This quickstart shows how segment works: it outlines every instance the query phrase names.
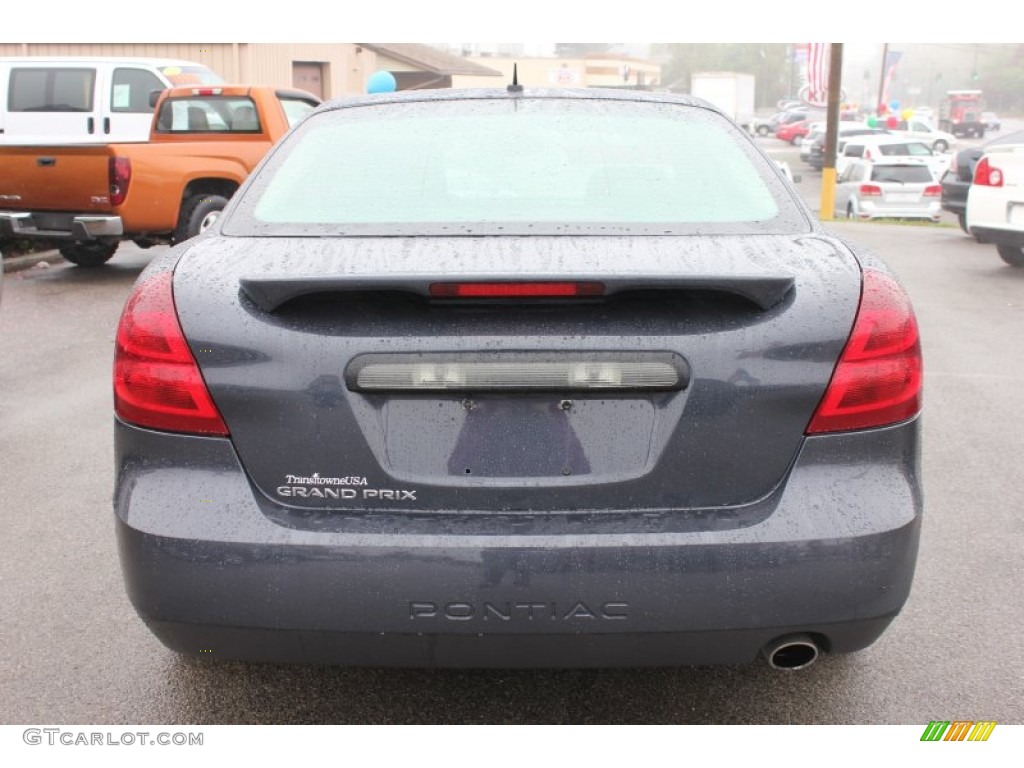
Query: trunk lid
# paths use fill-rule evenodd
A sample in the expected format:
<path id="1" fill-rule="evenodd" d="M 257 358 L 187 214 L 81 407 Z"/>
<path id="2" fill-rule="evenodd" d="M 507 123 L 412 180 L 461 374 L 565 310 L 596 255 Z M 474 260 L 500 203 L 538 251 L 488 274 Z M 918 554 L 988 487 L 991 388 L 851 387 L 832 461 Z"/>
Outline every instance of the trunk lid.
<path id="1" fill-rule="evenodd" d="M 422 511 L 595 511 L 736 507 L 762 498 L 784 480 L 850 330 L 859 300 L 859 265 L 844 245 L 823 235 L 707 237 L 204 238 L 183 256 L 175 273 L 175 300 L 183 328 L 253 486 L 278 504 L 303 508 Z M 650 390 L 613 381 L 606 389 L 578 392 L 556 384 L 537 390 L 498 391 L 470 384 L 453 391 L 357 391 L 351 372 L 366 356 L 401 362 L 511 361 L 506 373 L 539 361 L 680 360 L 681 387 Z M 453 281 L 572 280 L 605 282 L 611 296 L 533 301 L 437 301 L 424 296 L 432 283 Z"/>

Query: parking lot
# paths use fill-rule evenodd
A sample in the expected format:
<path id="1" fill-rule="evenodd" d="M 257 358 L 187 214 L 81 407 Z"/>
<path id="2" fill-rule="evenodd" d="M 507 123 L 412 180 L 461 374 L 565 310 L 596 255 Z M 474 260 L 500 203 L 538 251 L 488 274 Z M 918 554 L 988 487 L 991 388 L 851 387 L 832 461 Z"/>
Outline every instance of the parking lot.
<path id="1" fill-rule="evenodd" d="M 124 594 L 113 533 L 111 502 L 113 467 L 110 369 L 116 321 L 128 289 L 154 253 L 126 245 L 105 268 L 85 270 L 62 264 L 7 275 L 0 312 L 0 441 L 3 451 L 2 509 L 7 555 L 0 566 L 0 598 L 4 607 L 0 721 L 13 722 L 182 723 L 924 723 L 936 718 L 1022 722 L 1020 681 L 1024 675 L 1019 597 L 1024 587 L 1021 469 L 1024 438 L 1017 425 L 1024 406 L 1024 361 L 1018 351 L 1024 328 L 1024 271 L 1006 267 L 991 246 L 979 245 L 952 226 L 913 226 L 839 222 L 834 230 L 875 250 L 893 267 L 911 294 L 921 326 L 926 368 L 924 430 L 925 522 L 914 590 L 904 611 L 875 646 L 851 656 L 829 657 L 803 673 L 780 673 L 765 666 L 587 671 L 449 671 L 323 668 L 184 660 L 163 648 L 140 623 Z M 801 191 L 814 204 L 818 174 L 802 169 Z M 771 138 L 764 141 L 771 153 L 792 151 Z"/>
<path id="2" fill-rule="evenodd" d="M 822 174 L 820 170 L 815 170 L 799 157 L 800 147 L 771 136 L 757 137 L 756 141 L 775 161 L 788 163 L 792 173 L 801 176 L 796 186 L 806 203 L 815 211 L 820 210 L 821 196 L 821 182 Z M 961 138 L 951 151 L 980 146 L 988 142 L 1018 131 L 1024 130 L 1024 120 L 1011 118 L 1003 120 L 1000 131 L 989 131 L 984 139 L 974 138 Z M 941 223 L 956 226 L 957 221 L 955 216 L 943 210 L 941 217 Z"/>

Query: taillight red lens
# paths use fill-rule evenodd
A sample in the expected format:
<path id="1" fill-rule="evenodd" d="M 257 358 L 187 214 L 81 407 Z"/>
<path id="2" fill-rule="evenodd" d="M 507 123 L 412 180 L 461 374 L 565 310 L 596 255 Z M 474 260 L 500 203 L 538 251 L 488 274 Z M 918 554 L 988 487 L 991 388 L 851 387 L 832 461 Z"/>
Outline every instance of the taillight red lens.
<path id="1" fill-rule="evenodd" d="M 923 195 L 927 197 L 940 197 L 942 190 L 941 185 L 930 185 L 925 188 Z"/>
<path id="2" fill-rule="evenodd" d="M 862 196 L 881 196 L 882 192 L 880 186 L 872 184 L 862 184 L 859 191 Z"/>
<path id="3" fill-rule="evenodd" d="M 117 331 L 114 376 L 114 401 L 116 414 L 124 421 L 159 430 L 225 436 L 229 432 L 211 397 L 182 331 L 174 306 L 171 271 L 157 274 L 137 286 L 125 305 Z"/>
<path id="4" fill-rule="evenodd" d="M 597 282 L 534 282 L 474 282 L 432 283 L 429 289 L 431 297 L 444 298 L 536 298 L 559 297 L 582 297 L 603 295 L 605 287 L 603 283 Z"/>
<path id="5" fill-rule="evenodd" d="M 911 418 L 921 409 L 922 365 L 918 328 L 908 297 L 895 280 L 887 274 L 873 270 L 864 270 L 861 300 L 851 333 L 824 395 L 807 429 L 808 434 L 872 428 L 895 423 Z"/>
<path id="6" fill-rule="evenodd" d="M 976 166 L 973 183 L 979 185 L 997 187 L 1003 187 L 1003 175 L 1001 170 L 991 165 L 988 157 L 983 157 Z"/>
<path id="7" fill-rule="evenodd" d="M 109 196 L 111 205 L 116 206 L 123 204 L 127 195 L 132 173 L 130 157 L 111 157 L 108 162 Z"/>

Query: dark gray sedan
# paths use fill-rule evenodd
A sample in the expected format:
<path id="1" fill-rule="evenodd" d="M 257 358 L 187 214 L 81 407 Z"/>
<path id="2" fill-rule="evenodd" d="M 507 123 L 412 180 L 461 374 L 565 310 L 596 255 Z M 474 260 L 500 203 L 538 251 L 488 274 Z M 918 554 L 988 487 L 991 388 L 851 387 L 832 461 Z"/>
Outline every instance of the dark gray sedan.
<path id="1" fill-rule="evenodd" d="M 686 98 L 621 91 L 531 91 L 508 89 L 377 95 L 324 105 L 268 155 L 209 233 L 167 251 L 141 275 L 120 319 L 115 366 L 116 520 L 127 591 L 144 622 L 172 650 L 208 658 L 422 666 L 621 666 L 750 662 L 762 652 L 775 667 L 803 668 L 824 652 L 851 652 L 871 644 L 899 612 L 911 589 L 922 510 L 919 464 L 921 360 L 916 323 L 907 297 L 882 263 L 822 230 L 753 139 L 707 103 Z"/>

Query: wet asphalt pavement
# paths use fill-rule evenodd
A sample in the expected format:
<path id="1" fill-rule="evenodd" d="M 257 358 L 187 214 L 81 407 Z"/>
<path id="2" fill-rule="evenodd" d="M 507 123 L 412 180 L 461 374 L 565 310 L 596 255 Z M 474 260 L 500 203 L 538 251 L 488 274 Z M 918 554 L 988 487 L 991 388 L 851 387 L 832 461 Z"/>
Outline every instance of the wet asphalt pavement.
<path id="1" fill-rule="evenodd" d="M 110 377 L 115 324 L 128 289 L 152 254 L 127 244 L 106 267 L 89 271 L 63 264 L 7 275 L 0 309 L 0 506 L 5 557 L 0 558 L 0 723 L 891 723 L 924 724 L 935 718 L 1024 722 L 1024 617 L 1020 597 L 1024 592 L 1024 432 L 1021 428 L 1024 409 L 1024 271 L 1005 266 L 991 246 L 978 245 L 955 228 L 843 223 L 835 229 L 882 254 L 908 287 L 921 323 L 926 369 L 924 457 L 926 516 L 914 590 L 904 611 L 876 644 L 861 653 L 825 659 L 802 673 L 778 673 L 761 664 L 744 667 L 565 671 L 455 671 L 356 669 L 247 664 L 180 659 L 153 638 L 134 614 L 122 586 L 112 526 L 112 435 Z"/>

